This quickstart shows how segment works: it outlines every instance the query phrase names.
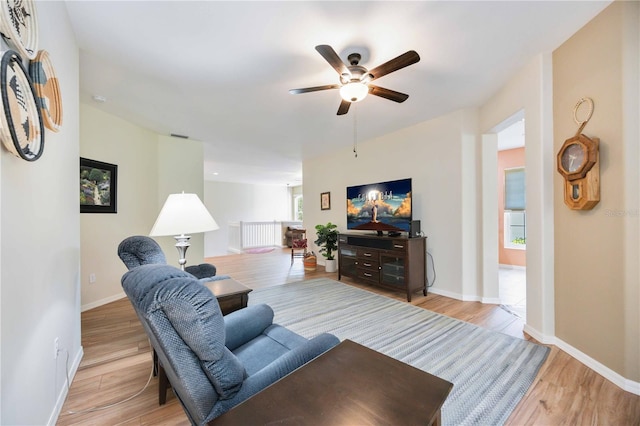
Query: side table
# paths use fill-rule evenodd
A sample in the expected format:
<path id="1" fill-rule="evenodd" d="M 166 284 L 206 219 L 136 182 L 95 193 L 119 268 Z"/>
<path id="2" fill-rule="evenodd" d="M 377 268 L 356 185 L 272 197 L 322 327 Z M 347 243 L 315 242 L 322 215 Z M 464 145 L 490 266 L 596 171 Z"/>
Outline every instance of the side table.
<path id="1" fill-rule="evenodd" d="M 229 279 L 220 280 L 205 282 L 204 285 L 208 287 L 216 297 L 220 306 L 223 315 L 226 315 L 237 310 L 247 307 L 248 301 L 248 294 L 253 290 L 234 280 L 229 278 Z"/>

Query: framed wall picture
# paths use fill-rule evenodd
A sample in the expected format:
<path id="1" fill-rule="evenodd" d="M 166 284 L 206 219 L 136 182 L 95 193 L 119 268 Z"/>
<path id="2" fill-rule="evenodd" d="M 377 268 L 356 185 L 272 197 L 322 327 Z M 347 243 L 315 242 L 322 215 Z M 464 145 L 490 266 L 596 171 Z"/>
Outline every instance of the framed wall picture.
<path id="1" fill-rule="evenodd" d="M 330 192 L 324 192 L 322 193 L 321 194 L 321 210 L 330 210 L 331 207 L 330 202 Z"/>
<path id="2" fill-rule="evenodd" d="M 117 165 L 101 162 L 80 157 L 80 213 L 117 213 Z"/>

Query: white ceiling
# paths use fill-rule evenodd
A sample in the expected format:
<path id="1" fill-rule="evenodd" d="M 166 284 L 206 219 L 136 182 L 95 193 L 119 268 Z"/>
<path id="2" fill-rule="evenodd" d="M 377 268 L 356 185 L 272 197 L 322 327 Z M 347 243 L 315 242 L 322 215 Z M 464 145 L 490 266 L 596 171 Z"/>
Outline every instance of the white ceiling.
<path id="1" fill-rule="evenodd" d="M 589 1 L 469 1 L 379 1 L 339 2 L 321 1 L 287 2 L 205 1 L 67 1 L 67 7 L 80 49 L 80 80 L 81 100 L 160 134 L 180 134 L 205 143 L 205 178 L 209 180 L 299 185 L 303 159 L 353 144 L 354 113 L 357 113 L 357 139 L 366 140 L 463 108 L 481 105 L 537 53 L 552 51 L 611 2 Z M 337 90 L 291 95 L 288 89 L 339 83 L 336 71 L 314 50 L 318 44 L 330 44 L 344 61 L 349 53 L 362 53 L 361 65 L 371 69 L 409 50 L 417 50 L 422 61 L 376 80 L 377 85 L 411 95 L 402 105 L 373 95 L 366 98 L 343 116 L 335 115 L 341 99 Z M 108 99 L 100 104 L 92 100 L 94 94 Z"/>

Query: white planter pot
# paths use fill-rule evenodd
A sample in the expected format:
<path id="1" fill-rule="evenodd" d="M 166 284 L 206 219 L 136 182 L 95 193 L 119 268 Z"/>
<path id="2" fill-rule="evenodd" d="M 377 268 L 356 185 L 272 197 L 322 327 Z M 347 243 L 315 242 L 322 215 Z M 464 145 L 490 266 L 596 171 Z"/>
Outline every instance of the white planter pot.
<path id="1" fill-rule="evenodd" d="M 336 272 L 337 270 L 337 260 L 335 259 L 331 260 L 325 260 L 325 271 L 328 272 Z"/>

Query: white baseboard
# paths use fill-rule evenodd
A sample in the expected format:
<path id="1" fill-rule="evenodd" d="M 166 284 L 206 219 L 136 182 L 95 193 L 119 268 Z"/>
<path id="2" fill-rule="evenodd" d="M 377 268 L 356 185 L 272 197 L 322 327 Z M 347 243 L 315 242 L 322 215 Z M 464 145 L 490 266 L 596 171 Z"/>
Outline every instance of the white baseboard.
<path id="1" fill-rule="evenodd" d="M 626 391 L 640 396 L 640 382 L 636 382 L 628 379 L 604 365 L 598 361 L 592 358 L 557 337 L 555 339 L 555 346 L 562 350 L 608 380 L 617 386 Z"/>
<path id="2" fill-rule="evenodd" d="M 83 356 L 83 348 L 81 345 L 73 360 L 68 372 L 70 376 L 67 376 L 65 370 L 65 381 L 61 389 L 57 399 L 53 410 L 47 423 L 48 426 L 53 426 L 56 424 L 62 410 L 62 408 L 68 394 L 68 389 L 76 374 Z"/>
<path id="3" fill-rule="evenodd" d="M 545 335 L 525 324 L 524 331 L 539 342 L 548 345 L 554 345 L 589 368 L 625 391 L 630 392 L 636 395 L 640 395 L 640 383 L 627 379 L 596 360 L 587 355 L 564 341 L 554 336 Z"/>
<path id="4" fill-rule="evenodd" d="M 462 301 L 468 301 L 479 302 L 489 304 L 499 304 L 501 303 L 499 298 L 487 298 L 476 295 L 464 295 L 457 293 L 452 292 L 435 287 L 427 287 L 428 292 L 451 298 Z"/>
<path id="5" fill-rule="evenodd" d="M 462 295 L 444 290 L 441 289 L 436 287 L 428 287 L 427 289 L 428 293 L 431 293 L 451 298 L 459 300 L 462 300 Z"/>
<path id="6" fill-rule="evenodd" d="M 539 342 L 546 345 L 554 345 L 608 380 L 625 391 L 632 393 L 636 395 L 640 395 L 640 382 L 636 382 L 626 378 L 616 372 L 560 339 L 552 335 L 546 335 L 533 328 L 525 323 L 523 331 L 528 334 Z M 480 297 L 466 297 L 459 294 L 436 288 L 429 288 L 428 291 L 432 293 L 464 301 L 480 301 Z M 483 303 L 492 303 L 486 301 L 482 300 Z"/>
<path id="7" fill-rule="evenodd" d="M 81 306 L 81 312 L 83 312 L 103 305 L 112 302 L 126 297 L 126 294 L 123 292 L 118 293 L 118 294 L 93 302 Z"/>
<path id="8" fill-rule="evenodd" d="M 532 337 L 539 342 L 546 345 L 554 345 L 556 341 L 555 336 L 546 335 L 533 328 L 526 323 L 523 328 L 523 331 Z"/>

